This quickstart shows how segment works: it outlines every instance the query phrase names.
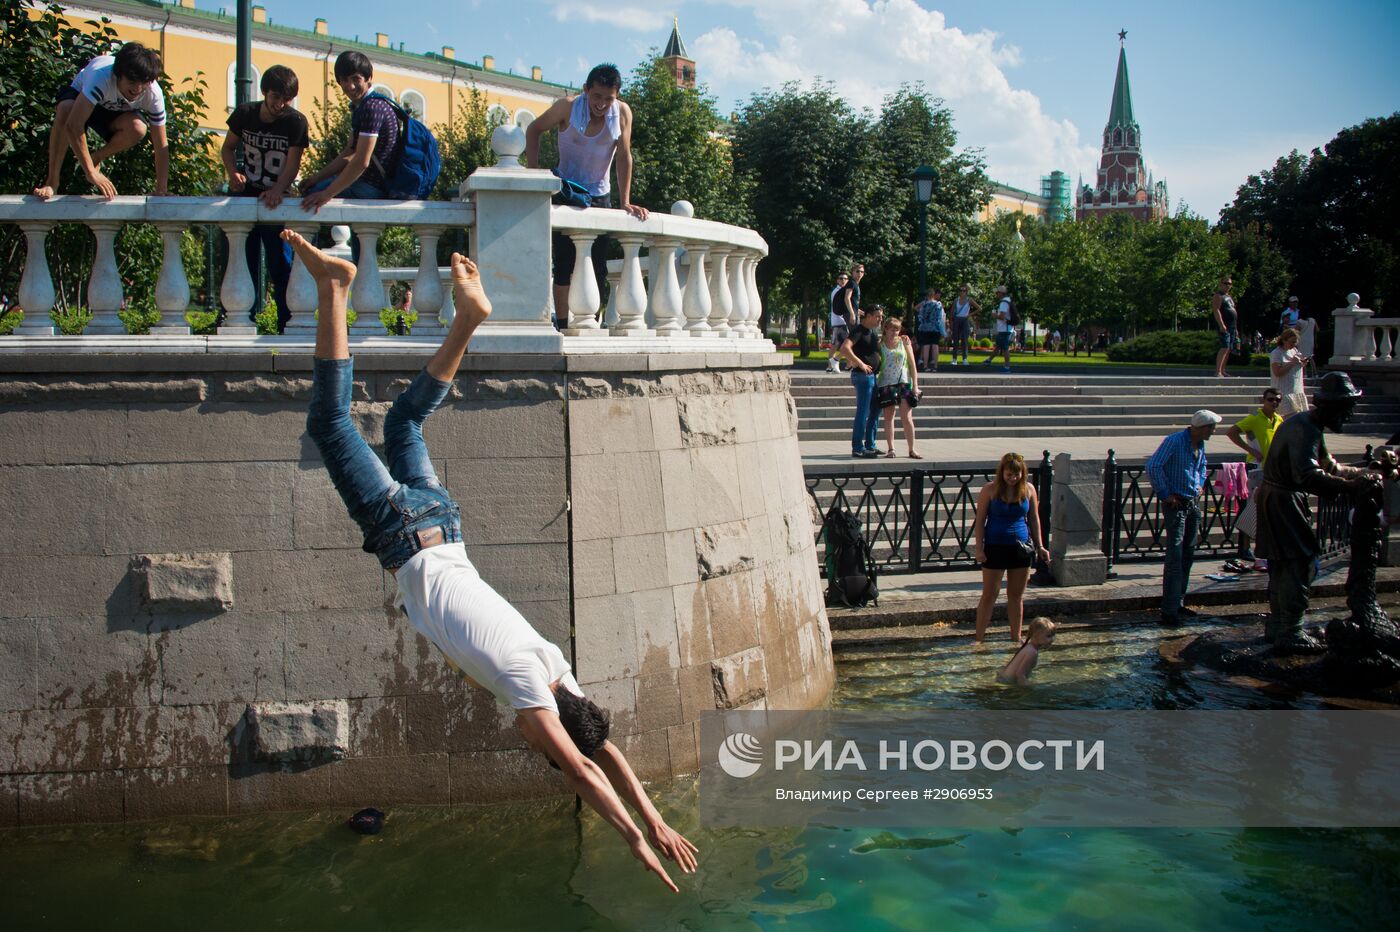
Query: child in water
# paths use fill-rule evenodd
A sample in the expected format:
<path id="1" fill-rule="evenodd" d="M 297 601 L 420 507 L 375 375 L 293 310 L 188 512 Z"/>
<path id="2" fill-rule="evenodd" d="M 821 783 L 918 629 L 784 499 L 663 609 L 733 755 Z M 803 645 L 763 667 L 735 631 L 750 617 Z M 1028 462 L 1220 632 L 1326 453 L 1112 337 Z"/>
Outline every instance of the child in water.
<path id="1" fill-rule="evenodd" d="M 1005 684 L 1028 685 L 1028 679 L 1038 660 L 1039 652 L 1049 647 L 1053 641 L 1056 625 L 1048 617 L 1035 617 L 1029 625 L 1027 638 L 1010 661 L 996 676 L 997 682 Z"/>

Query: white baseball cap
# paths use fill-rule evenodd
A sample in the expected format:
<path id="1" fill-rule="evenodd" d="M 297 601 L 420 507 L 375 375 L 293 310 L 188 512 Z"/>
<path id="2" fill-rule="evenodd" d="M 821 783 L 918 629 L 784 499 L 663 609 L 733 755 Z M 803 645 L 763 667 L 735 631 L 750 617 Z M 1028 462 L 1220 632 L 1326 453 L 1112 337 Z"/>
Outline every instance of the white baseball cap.
<path id="1" fill-rule="evenodd" d="M 1205 409 L 1199 409 L 1192 415 L 1190 423 L 1192 427 L 1196 427 L 1219 424 L 1222 421 L 1222 417 L 1211 410 Z"/>

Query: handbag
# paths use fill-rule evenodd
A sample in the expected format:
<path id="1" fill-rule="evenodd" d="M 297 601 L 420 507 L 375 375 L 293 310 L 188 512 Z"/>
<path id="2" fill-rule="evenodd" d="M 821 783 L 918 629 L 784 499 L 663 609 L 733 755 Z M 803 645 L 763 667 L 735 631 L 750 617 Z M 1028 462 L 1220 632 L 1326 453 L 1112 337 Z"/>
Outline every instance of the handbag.
<path id="1" fill-rule="evenodd" d="M 592 197 L 587 188 L 579 183 L 563 178 L 556 173 L 556 177 L 559 177 L 561 186 L 559 191 L 552 198 L 552 203 L 561 206 L 569 206 L 577 208 L 587 208 L 592 206 Z"/>

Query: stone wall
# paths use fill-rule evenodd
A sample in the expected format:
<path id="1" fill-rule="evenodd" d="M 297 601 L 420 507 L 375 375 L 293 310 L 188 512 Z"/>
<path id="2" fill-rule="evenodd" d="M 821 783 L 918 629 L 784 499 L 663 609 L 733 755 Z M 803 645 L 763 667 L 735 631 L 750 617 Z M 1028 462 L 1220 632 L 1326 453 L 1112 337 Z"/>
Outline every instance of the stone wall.
<path id="1" fill-rule="evenodd" d="M 563 787 L 512 728 L 513 714 L 464 682 L 391 606 L 394 585 L 361 543 L 303 429 L 311 360 L 303 355 L 5 356 L 0 364 L 0 825 L 330 806 L 483 802 L 558 791 Z M 481 573 L 572 659 L 587 693 L 615 713 L 614 737 L 645 779 L 696 770 L 698 715 L 713 708 L 814 706 L 826 700 L 834 676 L 785 369 L 776 356 L 666 357 L 469 356 L 452 396 L 425 430 L 441 478 L 462 505 L 465 545 Z M 423 363 L 421 354 L 359 356 L 354 417 L 377 446 L 389 401 Z M 290 734 L 313 746 L 274 762 L 258 750 Z M 248 732 L 249 705 L 262 715 L 261 738 Z"/>

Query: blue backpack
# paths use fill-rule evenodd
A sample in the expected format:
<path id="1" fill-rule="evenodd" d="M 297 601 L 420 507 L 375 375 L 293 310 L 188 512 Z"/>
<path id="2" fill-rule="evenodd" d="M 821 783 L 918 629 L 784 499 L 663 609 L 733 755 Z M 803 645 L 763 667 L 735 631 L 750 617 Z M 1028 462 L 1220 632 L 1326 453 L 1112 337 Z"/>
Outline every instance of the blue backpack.
<path id="1" fill-rule="evenodd" d="M 399 155 L 388 170 L 376 160 L 376 165 L 385 178 L 386 191 L 392 199 L 422 200 L 427 198 L 438 180 L 441 168 L 439 149 L 436 139 L 427 127 L 392 100 L 381 94 L 376 93 L 371 95 L 387 101 L 401 120 L 401 142 Z"/>

